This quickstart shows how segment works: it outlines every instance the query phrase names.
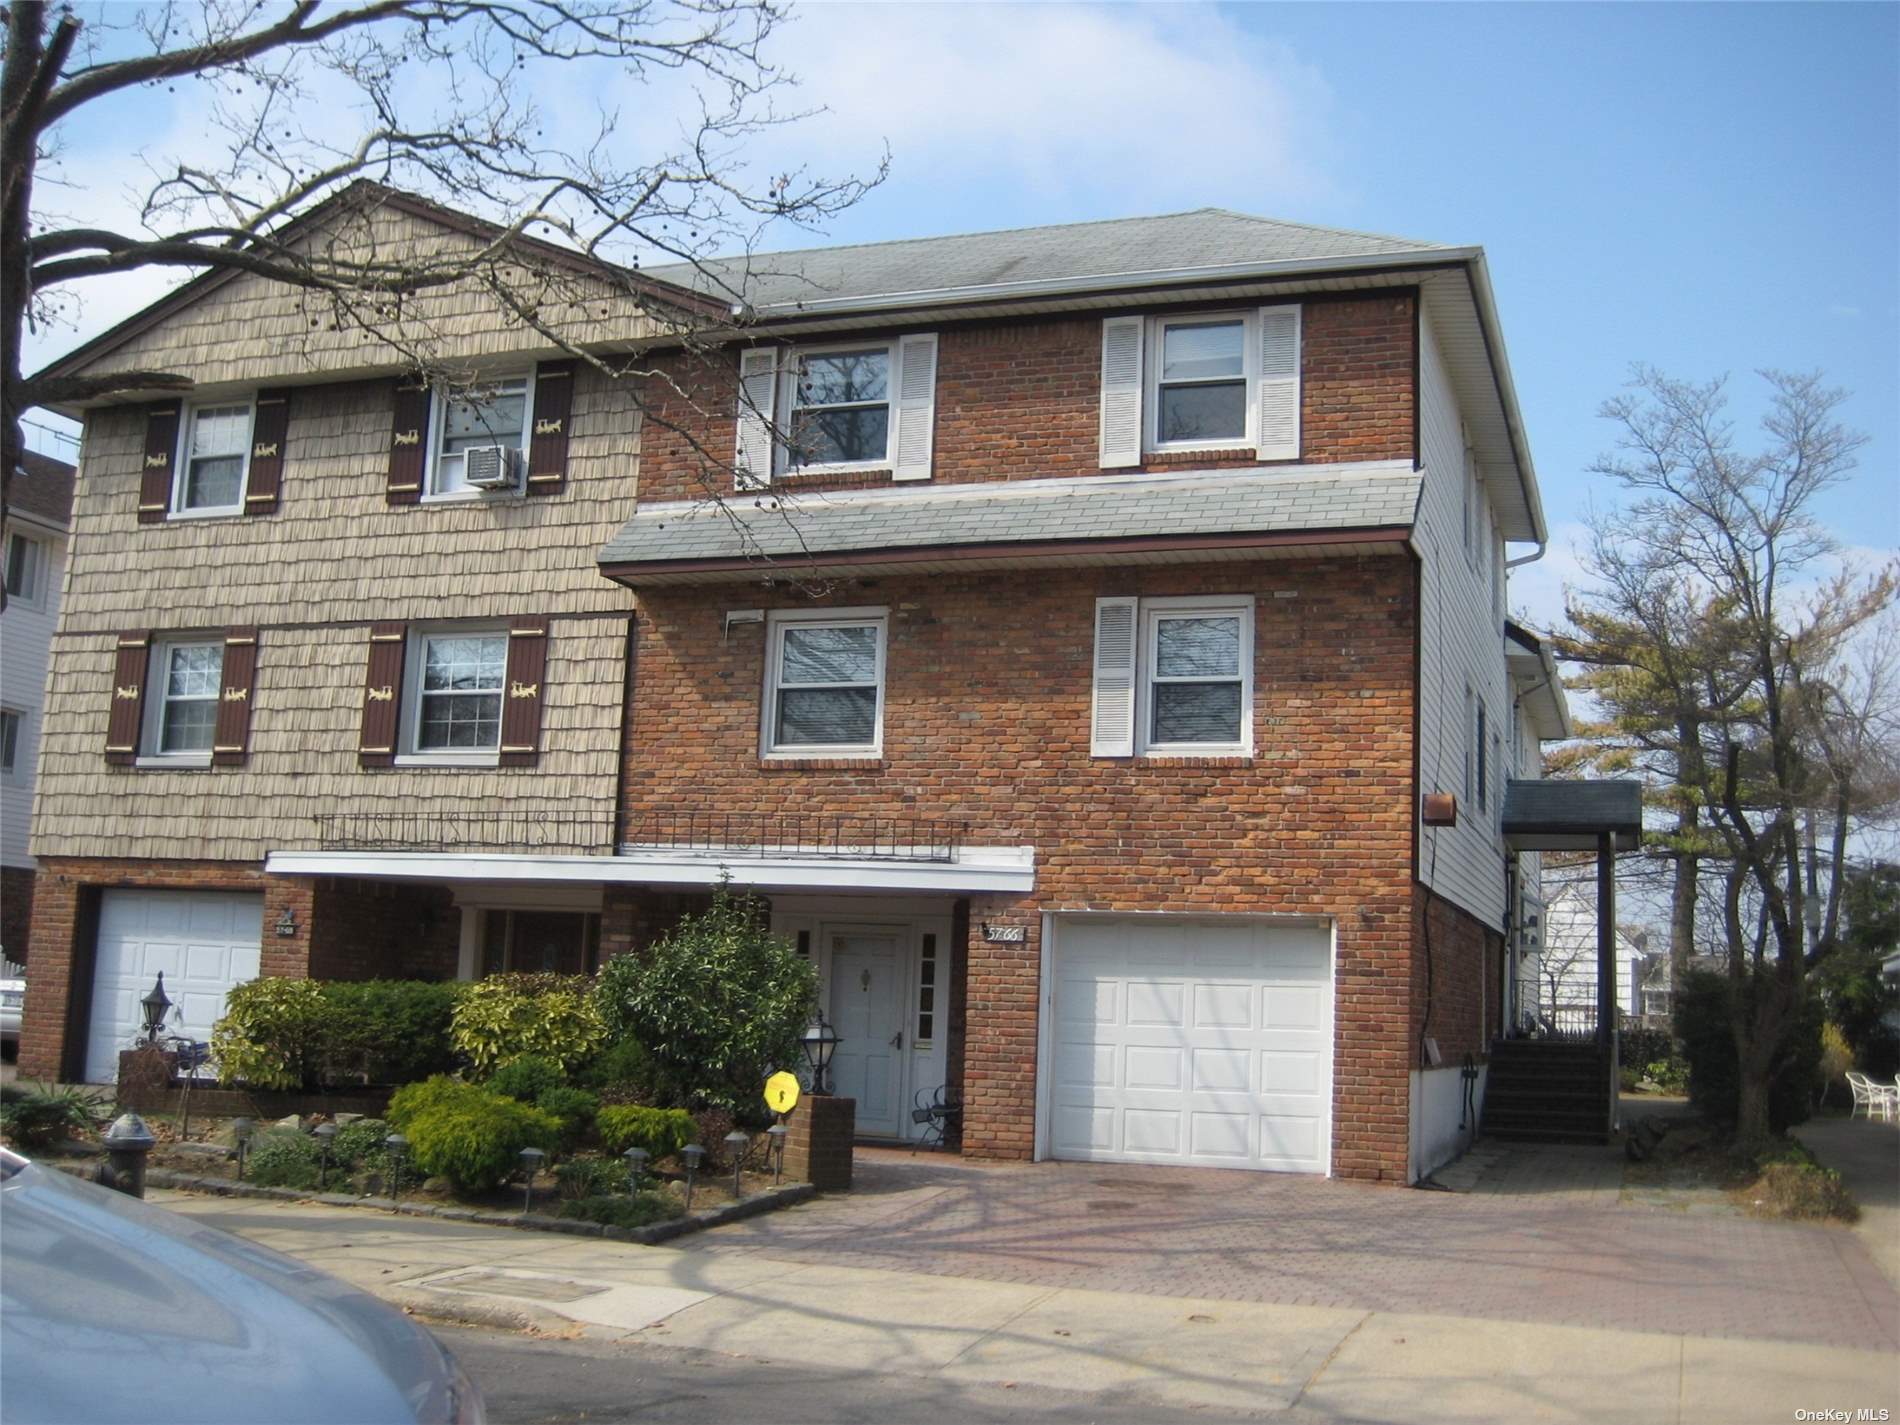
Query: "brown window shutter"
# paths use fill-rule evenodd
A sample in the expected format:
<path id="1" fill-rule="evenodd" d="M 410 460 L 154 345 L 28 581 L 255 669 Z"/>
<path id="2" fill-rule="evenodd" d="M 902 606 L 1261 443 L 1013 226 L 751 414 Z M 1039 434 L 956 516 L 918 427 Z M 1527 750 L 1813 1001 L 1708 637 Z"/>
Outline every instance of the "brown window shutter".
<path id="1" fill-rule="evenodd" d="M 137 758 L 151 640 L 150 631 L 140 630 L 118 634 L 105 752 L 107 763 L 130 766 Z"/>
<path id="2" fill-rule="evenodd" d="M 386 502 L 391 505 L 415 504 L 421 499 L 425 473 L 429 432 L 431 392 L 430 386 L 405 377 L 395 384 L 391 442 L 386 491 Z"/>
<path id="3" fill-rule="evenodd" d="M 359 765 L 366 767 L 387 767 L 393 765 L 398 743 L 407 626 L 399 621 L 371 624 L 364 694 L 361 738 L 359 749 Z"/>
<path id="4" fill-rule="evenodd" d="M 226 631 L 224 640 L 221 692 L 214 731 L 212 759 L 214 765 L 242 766 L 248 754 L 248 739 L 256 678 L 258 632 L 257 628 L 234 628 Z"/>
<path id="5" fill-rule="evenodd" d="M 278 505 L 288 423 L 290 392 L 287 388 L 260 391 L 257 398 L 252 437 L 253 443 L 248 470 L 244 506 L 245 514 L 261 514 L 275 511 Z"/>
<path id="6" fill-rule="evenodd" d="M 155 404 L 147 408 L 147 427 L 137 517 L 141 524 L 162 523 L 167 517 L 172 494 L 174 462 L 177 458 L 181 402 L 173 401 Z"/>
<path id="7" fill-rule="evenodd" d="M 545 689 L 549 620 L 545 617 L 521 617 L 510 620 L 505 694 L 501 725 L 499 765 L 507 767 L 534 766 L 538 756 Z"/>
<path id="8" fill-rule="evenodd" d="M 526 492 L 530 496 L 557 495 L 564 489 L 569 445 L 569 430 L 575 362 L 542 362 L 536 369 Z"/>

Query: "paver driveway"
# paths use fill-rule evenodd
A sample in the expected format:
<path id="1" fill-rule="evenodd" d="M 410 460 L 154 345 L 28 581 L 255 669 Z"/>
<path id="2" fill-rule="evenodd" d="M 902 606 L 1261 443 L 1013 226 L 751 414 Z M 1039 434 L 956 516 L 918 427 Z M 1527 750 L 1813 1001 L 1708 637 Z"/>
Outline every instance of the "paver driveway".
<path id="1" fill-rule="evenodd" d="M 1526 1190 L 1463 1195 L 1250 1172 L 1073 1164 L 974 1165 L 952 1158 L 860 1150 L 857 1191 L 701 1234 L 695 1249 L 1022 1283 L 1158 1295 L 1445 1314 L 1702 1335 L 1807 1341 L 1890 1350 L 1900 1344 L 1900 1298 L 1850 1230 L 1620 1205 L 1600 1156 L 1577 1163 L 1580 1170 L 1521 1173 Z"/>

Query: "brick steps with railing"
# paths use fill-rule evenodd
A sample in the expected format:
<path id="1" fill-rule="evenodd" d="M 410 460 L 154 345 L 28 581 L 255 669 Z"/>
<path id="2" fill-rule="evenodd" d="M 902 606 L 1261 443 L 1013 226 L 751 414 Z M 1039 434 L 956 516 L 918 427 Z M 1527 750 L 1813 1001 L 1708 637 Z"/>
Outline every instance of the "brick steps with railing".
<path id="1" fill-rule="evenodd" d="M 1506 1141 L 1569 1143 L 1606 1143 L 1610 1109 L 1607 1051 L 1594 1043 L 1557 1040 L 1503 1040 L 1493 1046 L 1487 1078 L 1482 1131 L 1489 1137 Z"/>

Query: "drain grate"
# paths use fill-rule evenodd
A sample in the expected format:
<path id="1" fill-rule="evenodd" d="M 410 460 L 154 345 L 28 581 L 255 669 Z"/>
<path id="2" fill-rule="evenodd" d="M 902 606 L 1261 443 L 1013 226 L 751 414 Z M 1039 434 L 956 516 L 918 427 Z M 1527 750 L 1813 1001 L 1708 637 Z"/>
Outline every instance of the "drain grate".
<path id="1" fill-rule="evenodd" d="M 1083 1205 L 1085 1210 L 1089 1211 L 1110 1212 L 1127 1212 L 1136 1210 L 1137 1204 L 1130 1202 L 1114 1199 L 1088 1201 Z"/>

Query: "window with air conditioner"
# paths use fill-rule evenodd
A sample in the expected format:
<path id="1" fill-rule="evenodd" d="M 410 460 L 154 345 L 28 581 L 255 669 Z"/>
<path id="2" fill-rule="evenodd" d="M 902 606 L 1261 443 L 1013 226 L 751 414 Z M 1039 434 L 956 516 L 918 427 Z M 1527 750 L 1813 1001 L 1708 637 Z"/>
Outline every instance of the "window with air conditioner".
<path id="1" fill-rule="evenodd" d="M 442 389 L 432 407 L 434 411 L 427 493 L 431 497 L 478 497 L 485 494 L 514 493 L 521 489 L 532 407 L 532 379 L 525 375 L 498 379 L 461 388 Z"/>

